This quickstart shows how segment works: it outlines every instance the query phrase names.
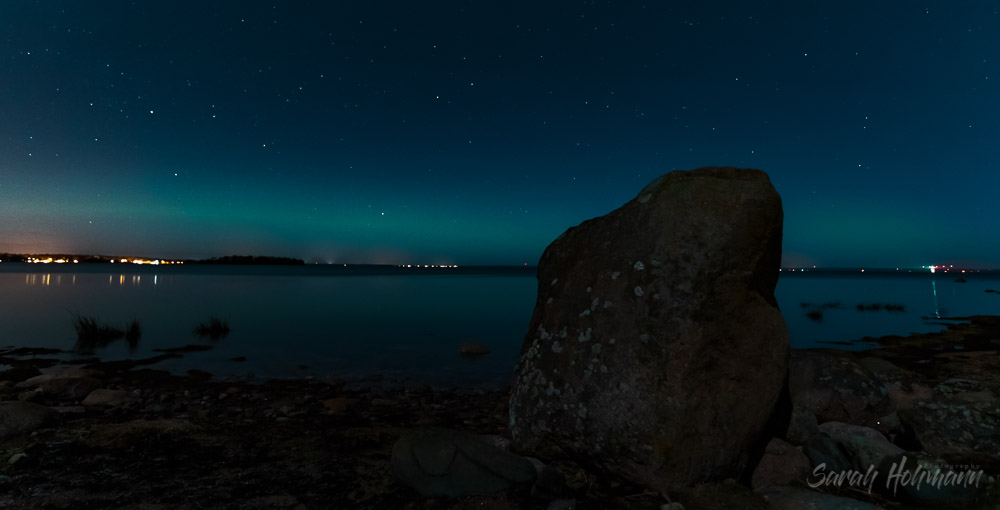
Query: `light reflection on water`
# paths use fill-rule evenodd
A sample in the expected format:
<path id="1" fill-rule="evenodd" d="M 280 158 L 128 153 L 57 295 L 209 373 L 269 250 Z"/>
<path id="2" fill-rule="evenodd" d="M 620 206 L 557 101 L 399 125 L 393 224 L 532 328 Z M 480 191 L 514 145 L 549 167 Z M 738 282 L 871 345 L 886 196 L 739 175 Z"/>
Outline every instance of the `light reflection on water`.
<path id="1" fill-rule="evenodd" d="M 91 315 L 118 327 L 135 318 L 142 323 L 143 337 L 135 352 L 130 353 L 122 341 L 99 352 L 103 359 L 141 358 L 159 354 L 152 349 L 176 347 L 201 341 L 191 333 L 195 326 L 213 316 L 228 320 L 233 332 L 209 351 L 187 354 L 183 359 L 164 362 L 161 367 L 181 370 L 196 367 L 221 375 L 293 376 L 334 374 L 349 377 L 380 373 L 444 383 L 469 382 L 502 383 L 508 380 L 535 303 L 536 279 L 494 275 L 420 275 L 313 276 L 304 270 L 294 272 L 272 269 L 139 268 L 133 271 L 108 273 L 96 268 L 73 268 L 74 272 L 24 273 L 4 267 L 0 274 L 0 345 L 72 348 L 76 340 L 71 323 L 72 313 Z M 855 340 L 863 337 L 939 330 L 943 327 L 923 319 L 960 315 L 1000 314 L 1000 295 L 983 292 L 1000 287 L 999 279 L 970 277 L 968 283 L 958 283 L 946 275 L 880 276 L 819 276 L 782 274 L 776 293 L 787 323 L 793 347 L 828 346 L 822 342 Z M 493 351 L 489 356 L 471 360 L 458 357 L 458 345 L 468 341 L 483 343 Z M 809 319 L 800 303 L 841 303 L 842 307 L 824 310 L 821 322 Z M 856 304 L 887 303 L 904 305 L 904 312 L 857 311 Z M 245 355 L 245 364 L 230 360 Z"/>

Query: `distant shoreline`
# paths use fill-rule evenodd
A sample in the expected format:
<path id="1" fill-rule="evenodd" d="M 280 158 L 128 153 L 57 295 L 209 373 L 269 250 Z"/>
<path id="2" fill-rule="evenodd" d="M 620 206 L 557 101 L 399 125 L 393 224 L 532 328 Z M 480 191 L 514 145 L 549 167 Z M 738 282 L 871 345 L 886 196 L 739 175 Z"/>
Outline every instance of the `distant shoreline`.
<path id="1" fill-rule="evenodd" d="M 204 261 L 186 260 L 182 263 L 156 265 L 145 263 L 96 262 L 79 259 L 79 263 L 30 263 L 19 260 L 13 261 L 0 256 L 0 272 L 53 272 L 57 273 L 118 271 L 129 272 L 142 272 L 191 269 L 196 267 L 205 268 L 265 268 L 295 270 L 315 275 L 343 274 L 358 275 L 463 274 L 486 274 L 535 275 L 538 268 L 534 265 L 491 265 L 345 264 L 305 263 L 301 261 L 284 263 L 279 261 L 265 262 L 263 257 L 241 257 L 237 260 L 226 258 Z M 930 278 L 951 279 L 986 277 L 1000 277 L 1000 269 L 966 269 L 964 273 L 959 270 L 931 272 L 925 269 L 886 268 L 780 268 L 780 277 L 849 277 L 882 276 L 914 277 L 923 276 Z"/>
<path id="2" fill-rule="evenodd" d="M 387 275 L 479 275 L 535 277 L 537 272 L 537 266 L 497 266 L 481 265 L 459 266 L 412 266 L 364 264 L 305 264 L 301 265 L 259 264 L 195 264 L 171 265 L 78 263 L 80 264 L 37 264 L 18 262 L 2 262 L 0 266 L 0 273 L 54 273 L 59 274 L 82 273 L 105 274 L 109 273 L 146 274 L 240 274 L 288 276 L 366 276 Z"/>

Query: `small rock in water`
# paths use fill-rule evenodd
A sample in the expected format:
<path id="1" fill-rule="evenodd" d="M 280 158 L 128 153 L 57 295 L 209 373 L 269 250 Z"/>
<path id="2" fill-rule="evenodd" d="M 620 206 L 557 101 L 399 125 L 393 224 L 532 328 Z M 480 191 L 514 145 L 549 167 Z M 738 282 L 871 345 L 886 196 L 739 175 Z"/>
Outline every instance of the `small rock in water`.
<path id="1" fill-rule="evenodd" d="M 485 355 L 490 353 L 490 349 L 487 347 L 481 344 L 471 342 L 467 342 L 460 345 L 460 354 L 467 357 L 480 356 Z"/>

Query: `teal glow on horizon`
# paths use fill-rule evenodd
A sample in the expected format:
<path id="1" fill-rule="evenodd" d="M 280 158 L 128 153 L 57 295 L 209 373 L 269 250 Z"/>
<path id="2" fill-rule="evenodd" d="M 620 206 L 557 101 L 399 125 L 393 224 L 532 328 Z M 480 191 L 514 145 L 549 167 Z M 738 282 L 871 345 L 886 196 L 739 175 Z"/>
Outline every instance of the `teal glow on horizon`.
<path id="1" fill-rule="evenodd" d="M 660 174 L 706 166 L 734 166 L 764 169 L 784 200 L 784 265 L 806 267 L 916 267 L 929 260 L 969 267 L 1000 267 L 1000 216 L 996 210 L 1000 155 L 993 149 L 1000 126 L 1000 63 L 992 53 L 1000 44 L 1000 15 L 982 2 L 932 8 L 901 4 L 802 4 L 763 6 L 738 2 L 646 5 L 561 2 L 503 4 L 323 3 L 305 4 L 110 2 L 97 9 L 85 3 L 58 0 L 44 3 L 0 2 L 0 17 L 10 24 L 0 52 L 0 112 L 0 252 L 132 253 L 175 258 L 200 258 L 240 253 L 351 263 L 536 264 L 544 248 L 564 230 L 623 205 Z"/>

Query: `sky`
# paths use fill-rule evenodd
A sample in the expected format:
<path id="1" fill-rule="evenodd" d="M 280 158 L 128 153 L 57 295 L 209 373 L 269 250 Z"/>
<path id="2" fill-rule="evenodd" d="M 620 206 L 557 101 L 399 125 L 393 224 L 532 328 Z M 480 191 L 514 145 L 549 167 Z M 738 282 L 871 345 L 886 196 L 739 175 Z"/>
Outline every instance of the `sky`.
<path id="1" fill-rule="evenodd" d="M 1000 4 L 982 1 L 608 2 L 451 2 L 63 1 L 0 1 L 0 251 L 88 253 L 184 258 L 245 254 L 284 256 L 339 263 L 536 264 L 545 247 L 565 229 L 621 206 L 657 176 L 675 170 L 719 165 L 758 168 L 767 172 L 784 202 L 784 266 L 905 267 L 949 263 L 1000 268 L 1000 150 Z"/>

